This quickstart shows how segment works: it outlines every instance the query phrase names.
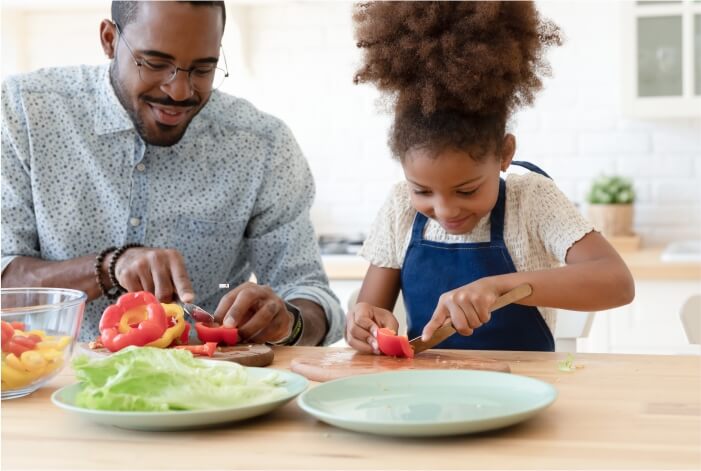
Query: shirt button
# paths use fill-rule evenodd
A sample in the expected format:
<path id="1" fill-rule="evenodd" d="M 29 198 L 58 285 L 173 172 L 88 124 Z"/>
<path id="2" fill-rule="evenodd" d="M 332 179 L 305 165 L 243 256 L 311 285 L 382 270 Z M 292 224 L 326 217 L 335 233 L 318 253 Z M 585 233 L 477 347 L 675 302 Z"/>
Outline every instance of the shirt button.
<path id="1" fill-rule="evenodd" d="M 134 217 L 129 220 L 131 226 L 137 226 L 141 223 L 140 218 Z"/>
<path id="2" fill-rule="evenodd" d="M 139 163 L 136 167 L 137 170 L 141 172 L 143 172 L 146 168 L 145 164 L 141 163 Z"/>

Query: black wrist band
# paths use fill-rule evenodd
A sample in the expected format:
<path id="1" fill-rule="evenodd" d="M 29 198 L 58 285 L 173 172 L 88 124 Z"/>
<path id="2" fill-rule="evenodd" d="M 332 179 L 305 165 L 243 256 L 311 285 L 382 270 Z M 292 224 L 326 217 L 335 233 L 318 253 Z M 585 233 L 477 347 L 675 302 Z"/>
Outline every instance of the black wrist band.
<path id="1" fill-rule="evenodd" d="M 291 346 L 296 344 L 300 340 L 303 330 L 304 324 L 301 312 L 298 307 L 285 301 L 285 306 L 288 312 L 290 312 L 293 316 L 293 324 L 290 333 L 288 337 L 276 342 L 268 342 L 269 344 L 277 346 Z"/>
<path id="2" fill-rule="evenodd" d="M 118 258 L 122 256 L 127 249 L 135 247 L 143 247 L 143 244 L 133 243 L 129 243 L 131 244 L 126 244 L 118 248 L 114 253 L 109 263 L 108 272 L 110 280 L 113 286 L 117 290 L 115 294 L 111 297 L 107 296 L 111 299 L 116 299 L 120 295 L 126 292 L 126 289 L 121 286 L 118 281 L 115 273 L 115 269 Z"/>
<path id="3" fill-rule="evenodd" d="M 106 256 L 111 252 L 116 250 L 116 247 L 113 246 L 105 249 L 99 253 L 96 257 L 94 267 L 94 271 L 98 286 L 100 289 L 101 294 L 109 299 L 114 299 L 118 295 L 119 289 L 114 287 L 114 286 L 108 290 L 103 282 L 102 277 L 102 264 Z"/>

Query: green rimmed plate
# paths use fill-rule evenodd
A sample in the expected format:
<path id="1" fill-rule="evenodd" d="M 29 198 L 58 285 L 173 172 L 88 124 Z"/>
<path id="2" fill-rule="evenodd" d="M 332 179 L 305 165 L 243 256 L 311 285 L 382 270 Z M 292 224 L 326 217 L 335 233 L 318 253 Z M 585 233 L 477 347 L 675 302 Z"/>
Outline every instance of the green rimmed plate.
<path id="1" fill-rule="evenodd" d="M 505 373 L 465 370 L 411 370 L 354 376 L 323 383 L 303 393 L 297 400 L 301 408 L 321 421 L 342 428 L 359 432 L 395 436 L 435 436 L 465 434 L 495 429 L 512 425 L 527 419 L 553 403 L 557 396 L 557 391 L 552 385 L 529 377 Z"/>
<path id="2" fill-rule="evenodd" d="M 98 410 L 83 408 L 75 405 L 75 398 L 81 387 L 79 383 L 63 387 L 52 394 L 51 400 L 56 406 L 85 419 L 98 423 L 128 429 L 148 431 L 159 431 L 201 428 L 239 421 L 268 413 L 288 402 L 306 389 L 308 385 L 306 378 L 292 372 L 267 368 L 246 367 L 249 376 L 255 379 L 259 379 L 273 373 L 277 373 L 286 391 L 284 395 L 275 399 L 271 400 L 232 407 L 187 411 L 151 412 L 134 412 Z"/>

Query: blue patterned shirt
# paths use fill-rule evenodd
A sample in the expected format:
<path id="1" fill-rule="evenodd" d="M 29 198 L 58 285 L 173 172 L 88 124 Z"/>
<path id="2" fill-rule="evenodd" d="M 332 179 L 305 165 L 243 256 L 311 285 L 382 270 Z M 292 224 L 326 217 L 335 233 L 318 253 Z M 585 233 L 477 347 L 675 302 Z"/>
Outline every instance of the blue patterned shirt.
<path id="1" fill-rule="evenodd" d="M 328 344 L 342 337 L 344 315 L 324 273 L 309 214 L 315 189 L 310 169 L 289 129 L 280 120 L 263 113 L 244 100 L 216 91 L 191 124 L 180 142 L 170 147 L 147 146 L 112 90 L 107 65 L 45 69 L 7 79 L 2 86 L 2 270 L 18 255 L 58 261 L 96 253 L 107 247 L 136 242 L 151 247 L 175 248 L 183 254 L 198 302 L 212 312 L 226 291 L 219 284 L 228 284 L 232 288 L 248 280 L 253 272 L 259 283 L 269 285 L 284 299 L 304 298 L 315 302 L 325 309 L 330 329 L 324 343 Z M 87 305 L 80 337 L 84 340 L 93 339 L 98 333 L 97 324 L 107 302 L 103 297 Z"/>

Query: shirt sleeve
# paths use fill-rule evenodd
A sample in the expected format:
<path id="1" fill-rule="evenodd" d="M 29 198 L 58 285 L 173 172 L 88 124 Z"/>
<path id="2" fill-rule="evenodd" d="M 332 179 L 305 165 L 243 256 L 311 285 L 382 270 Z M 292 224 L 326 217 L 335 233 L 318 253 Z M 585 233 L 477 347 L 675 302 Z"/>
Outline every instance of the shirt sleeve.
<path id="1" fill-rule="evenodd" d="M 367 238 L 358 254 L 377 267 L 400 269 L 402 266 L 407 238 L 416 212 L 411 205 L 405 181 L 394 185 L 388 197 L 378 213 L 372 225 Z"/>
<path id="2" fill-rule="evenodd" d="M 17 256 L 39 257 L 40 253 L 31 183 L 30 150 L 28 132 L 17 81 L 8 80 L 2 84 L 2 115 L 0 152 L 1 156 L 1 208 L 2 271 Z"/>
<path id="3" fill-rule="evenodd" d="M 253 215 L 246 229 L 245 241 L 249 254 L 250 263 L 259 283 L 270 285 L 280 297 L 286 300 L 297 299 L 307 299 L 320 305 L 325 311 L 329 329 L 323 344 L 333 343 L 342 337 L 345 317 L 338 300 L 331 290 L 324 270 L 309 213 L 315 191 L 312 174 L 297 143 L 288 128 L 280 122 L 269 144 L 269 158 L 270 166 L 258 194 Z"/>
<path id="4" fill-rule="evenodd" d="M 557 261 L 564 264 L 568 251 L 572 245 L 593 230 L 593 226 L 557 186 L 553 180 L 538 174 L 530 173 L 525 186 L 524 203 L 530 218 L 529 230 L 539 239 L 545 248 Z"/>

